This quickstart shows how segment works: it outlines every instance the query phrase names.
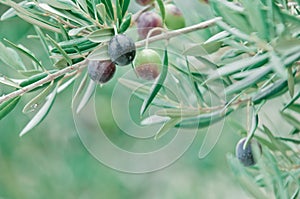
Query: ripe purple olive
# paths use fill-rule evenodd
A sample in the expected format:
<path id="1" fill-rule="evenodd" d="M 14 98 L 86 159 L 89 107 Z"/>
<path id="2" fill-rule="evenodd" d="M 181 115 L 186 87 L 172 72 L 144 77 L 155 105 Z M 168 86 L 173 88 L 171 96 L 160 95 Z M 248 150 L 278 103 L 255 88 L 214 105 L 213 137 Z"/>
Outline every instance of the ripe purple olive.
<path id="1" fill-rule="evenodd" d="M 135 56 L 136 52 L 136 49 L 134 41 L 129 37 L 124 34 L 117 34 L 119 35 L 115 35 L 109 42 L 108 47 L 108 53 L 112 62 L 120 66 L 124 66 L 130 64 L 133 60 Z"/>
<path id="2" fill-rule="evenodd" d="M 165 23 L 168 29 L 175 30 L 175 29 L 179 29 L 185 27 L 185 20 L 182 13 L 180 9 L 173 4 L 167 4 L 166 6 L 165 4 L 165 9 L 166 13 L 165 18 Z"/>
<path id="3" fill-rule="evenodd" d="M 155 51 L 151 49 L 143 49 L 142 51 L 138 52 L 136 57 L 134 61 L 135 69 L 136 72 L 139 77 L 146 80 L 152 80 L 158 77 L 160 73 L 162 64 L 161 59 L 158 53 Z"/>
<path id="4" fill-rule="evenodd" d="M 147 11 L 149 12 L 145 12 L 140 15 L 137 21 L 138 34 L 140 39 L 145 39 L 147 36 L 150 30 L 156 27 L 163 27 L 163 25 L 161 17 L 156 13 L 152 11 Z M 151 36 L 157 35 L 161 33 L 160 29 L 156 31 L 152 32 Z"/>
<path id="5" fill-rule="evenodd" d="M 110 61 L 89 61 L 88 66 L 88 73 L 90 78 L 97 83 L 98 83 L 102 84 L 107 82 L 112 78 L 115 73 L 116 68 L 114 63 L 113 63 Z"/>
<path id="6" fill-rule="evenodd" d="M 143 6 L 149 5 L 150 4 L 154 2 L 154 0 L 136 0 L 137 3 Z"/>
<path id="7" fill-rule="evenodd" d="M 245 149 L 243 149 L 244 144 L 247 138 L 243 138 L 237 143 L 236 148 L 236 155 L 240 162 L 245 166 L 252 166 L 256 164 L 255 158 L 253 152 L 253 147 L 257 147 L 260 151 L 259 151 L 261 154 L 261 145 L 254 139 L 250 140 L 250 141 L 247 145 Z"/>

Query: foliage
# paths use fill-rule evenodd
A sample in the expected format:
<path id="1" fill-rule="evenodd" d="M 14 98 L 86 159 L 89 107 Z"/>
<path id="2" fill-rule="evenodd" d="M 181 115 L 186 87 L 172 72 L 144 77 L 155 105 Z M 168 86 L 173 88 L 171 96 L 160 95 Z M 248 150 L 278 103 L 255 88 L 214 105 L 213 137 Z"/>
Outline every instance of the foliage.
<path id="1" fill-rule="evenodd" d="M 217 122 L 245 107 L 248 111 L 249 125 L 245 128 L 233 122 L 237 130 L 247 133 L 246 145 L 254 136 L 262 145 L 263 154 L 255 167 L 245 168 L 233 157 L 228 157 L 232 169 L 241 185 L 257 198 L 265 198 L 271 194 L 277 198 L 297 198 L 299 191 L 299 159 L 298 150 L 300 126 L 299 116 L 300 110 L 299 98 L 300 64 L 300 36 L 299 1 L 294 2 L 281 0 L 255 0 L 251 1 L 241 0 L 233 2 L 222 0 L 210 0 L 209 4 L 216 17 L 175 31 L 165 29 L 162 34 L 136 42 L 136 46 L 140 48 L 159 40 L 170 39 L 156 51 L 163 53 L 161 75 L 149 86 L 143 86 L 141 80 L 119 79 L 120 83 L 131 89 L 139 85 L 140 89 L 133 92 L 144 101 L 139 112 L 142 118 L 151 105 L 161 108 L 150 117 L 155 119 L 144 118 L 141 124 L 152 125 L 158 122 L 163 124 L 154 138 L 160 138 L 172 128 L 202 128 Z M 0 120 L 9 113 L 28 92 L 36 95 L 24 106 L 23 113 L 35 112 L 35 115 L 22 131 L 20 136 L 28 132 L 44 119 L 55 103 L 55 96 L 72 85 L 77 79 L 80 83 L 74 98 L 82 97 L 76 112 L 82 110 L 95 91 L 95 85 L 85 74 L 88 60 L 108 60 L 107 43 L 115 34 L 126 33 L 134 29 L 134 22 L 140 13 L 131 13 L 127 11 L 132 2 L 125 0 L 110 1 L 106 0 L 84 1 L 63 0 L 57 1 L 23 1 L 18 4 L 10 0 L 0 0 L 0 3 L 12 7 L 1 16 L 1 20 L 8 20 L 16 15 L 34 26 L 36 33 L 32 38 L 39 39 L 52 64 L 46 65 L 27 48 L 7 40 L 0 43 L 0 59 L 19 75 L 9 77 L 1 74 L 0 83 L 11 88 L 11 92 L 0 97 Z M 292 132 L 285 132 L 284 136 L 277 136 L 259 120 L 261 107 L 276 96 L 282 98 L 282 107 L 276 107 L 284 120 L 292 126 Z M 141 11 L 156 9 L 165 17 L 164 1 L 158 0 Z M 179 88 L 180 96 L 189 96 L 184 99 L 176 99 L 166 90 L 173 83 Z M 206 37 L 198 35 L 197 42 L 188 38 L 186 34 L 201 29 L 207 29 Z M 177 36 L 182 38 L 184 46 L 178 47 L 173 41 Z"/>

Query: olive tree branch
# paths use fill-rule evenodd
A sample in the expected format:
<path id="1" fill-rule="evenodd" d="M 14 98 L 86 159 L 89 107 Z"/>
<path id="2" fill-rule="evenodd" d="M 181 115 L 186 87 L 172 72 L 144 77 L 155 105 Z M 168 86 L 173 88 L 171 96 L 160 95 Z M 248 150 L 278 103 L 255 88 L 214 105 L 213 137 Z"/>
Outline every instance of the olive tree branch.
<path id="1" fill-rule="evenodd" d="M 147 42 L 150 43 L 161 40 L 167 40 L 171 38 L 179 35 L 184 34 L 195 31 L 200 29 L 204 29 L 209 27 L 213 25 L 217 22 L 222 20 L 222 17 L 217 17 L 212 19 L 211 19 L 194 25 L 180 29 L 171 31 L 151 37 L 147 40 L 147 39 L 136 42 L 136 47 L 138 48 L 146 45 Z"/>
<path id="2" fill-rule="evenodd" d="M 85 60 L 65 68 L 55 73 L 51 74 L 50 74 L 44 78 L 29 85 L 21 88 L 20 89 L 10 93 L 1 97 L 0 98 L 0 104 L 6 101 L 15 97 L 20 96 L 46 83 L 50 82 L 63 75 L 67 73 L 72 72 L 78 70 L 86 65 L 87 60 Z"/>
<path id="3" fill-rule="evenodd" d="M 50 82 L 63 75 L 67 73 L 75 71 L 86 66 L 87 60 L 78 63 L 71 66 L 65 68 L 55 73 L 49 75 L 42 79 L 27 86 L 20 88 L 20 89 L 10 93 L 1 97 L 0 98 L 0 104 L 6 101 L 15 97 L 20 96 L 46 83 Z M 175 37 L 179 35 L 191 32 L 209 27 L 213 25 L 218 21 L 222 20 L 222 18 L 221 17 L 218 17 L 202 22 L 198 24 L 187 27 L 180 29 L 171 31 L 155 36 L 149 38 L 141 41 L 136 42 L 135 44 L 137 48 L 140 47 L 145 46 L 147 42 L 149 43 L 161 40 L 167 40 L 173 37 Z"/>

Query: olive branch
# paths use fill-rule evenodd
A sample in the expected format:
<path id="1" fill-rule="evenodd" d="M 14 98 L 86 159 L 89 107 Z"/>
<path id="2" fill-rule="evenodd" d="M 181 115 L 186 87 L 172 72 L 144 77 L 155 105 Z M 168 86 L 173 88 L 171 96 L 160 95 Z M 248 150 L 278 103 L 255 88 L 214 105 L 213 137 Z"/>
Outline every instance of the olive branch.
<path id="1" fill-rule="evenodd" d="M 135 13 L 128 11 L 130 0 L 104 1 L 74 1 L 70 0 L 41 2 L 37 1 L 24 1 L 18 4 L 10 0 L 0 0 L 2 4 L 9 6 L 9 10 L 2 15 L 1 21 L 17 16 L 33 25 L 37 34 L 31 37 L 39 40 L 53 65 L 46 66 L 27 48 L 6 40 L 0 43 L 0 58 L 5 65 L 12 67 L 14 72 L 18 71 L 25 79 L 13 79 L 14 75 L 0 77 L 0 83 L 12 90 L 0 97 L 0 120 L 9 114 L 17 105 L 20 99 L 25 93 L 39 91 L 26 105 L 23 112 L 27 112 L 31 106 L 38 104 L 38 112 L 20 134 L 24 135 L 43 120 L 51 108 L 59 88 L 65 89 L 77 79 L 81 79 L 76 93 L 85 90 L 84 96 L 80 102 L 79 110 L 84 107 L 94 90 L 95 85 L 85 74 L 85 68 L 90 60 L 102 61 L 109 59 L 107 44 L 115 34 L 124 34 L 133 29 L 138 18 L 145 12 L 155 10 L 160 13 L 165 31 L 158 35 L 135 42 L 136 48 L 142 48 L 152 43 L 149 48 L 161 47 L 157 41 L 170 40 L 165 50 L 161 51 L 163 64 L 161 74 L 153 83 L 152 87 L 142 86 L 139 80 L 118 79 L 120 83 L 132 90 L 141 87 L 135 94 L 144 101 L 140 112 L 142 117 L 151 105 L 161 108 L 151 118 L 156 117 L 155 121 L 145 117 L 141 124 L 148 125 L 161 123 L 162 127 L 154 138 L 160 138 L 172 128 L 200 128 L 208 126 L 223 119 L 235 111 L 247 108 L 248 123 L 247 128 L 232 122 L 232 126 L 240 130 L 245 138 L 241 149 L 246 149 L 254 138 L 263 145 L 263 161 L 272 162 L 275 166 L 270 169 L 277 177 L 268 181 L 275 183 L 273 187 L 280 187 L 279 191 L 273 190 L 265 190 L 274 193 L 275 197 L 280 198 L 297 197 L 300 189 L 298 184 L 286 178 L 291 170 L 297 167 L 298 149 L 290 143 L 299 144 L 298 136 L 300 129 L 299 112 L 300 50 L 300 37 L 299 1 L 291 2 L 281 1 L 241 0 L 236 3 L 223 0 L 211 0 L 209 5 L 213 12 L 207 20 L 199 20 L 196 24 L 175 30 L 166 29 L 166 6 L 169 2 L 158 0 Z M 270 129 L 260 122 L 260 109 L 270 100 L 284 95 L 281 106 L 278 110 L 284 121 L 290 124 L 293 130 L 284 137 L 275 136 Z M 237 174 L 238 179 L 256 198 L 266 198 L 264 192 L 256 191 L 261 186 L 254 183 L 252 178 L 236 159 L 230 156 L 230 165 Z M 171 76 L 183 95 L 194 96 L 181 102 L 173 101 L 164 91 L 165 81 Z M 284 190 L 282 178 L 286 179 L 286 186 L 296 191 L 292 194 Z M 219 101 L 213 105 L 208 99 L 209 94 L 213 96 Z M 25 56 L 31 65 L 26 67 L 23 61 Z M 258 166 L 260 172 L 264 171 L 261 162 Z M 239 174 L 246 175 L 245 179 L 238 178 Z M 224 88 L 220 91 L 221 84 Z"/>

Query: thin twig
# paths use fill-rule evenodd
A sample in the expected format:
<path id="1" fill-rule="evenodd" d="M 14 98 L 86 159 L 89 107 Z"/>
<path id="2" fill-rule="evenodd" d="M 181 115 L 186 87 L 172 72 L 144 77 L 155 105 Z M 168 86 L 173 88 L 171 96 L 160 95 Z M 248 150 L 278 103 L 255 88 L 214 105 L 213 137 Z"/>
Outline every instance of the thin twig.
<path id="1" fill-rule="evenodd" d="M 184 34 L 195 31 L 200 29 L 204 29 L 215 24 L 217 22 L 223 19 L 221 17 L 217 17 L 200 23 L 198 24 L 187 27 L 180 29 L 171 31 L 158 35 L 151 37 L 148 39 L 148 43 L 150 43 L 161 40 L 167 40 L 171 38 L 179 35 Z M 147 40 L 146 39 L 141 41 L 136 42 L 136 47 L 138 48 L 146 45 Z"/>
<path id="2" fill-rule="evenodd" d="M 85 60 L 83 61 L 78 63 L 71 66 L 65 68 L 55 73 L 51 74 L 50 74 L 46 77 L 40 80 L 29 85 L 19 89 L 20 90 L 15 91 L 1 97 L 0 98 L 0 104 L 6 101 L 15 97 L 20 96 L 44 84 L 52 81 L 61 76 L 65 74 L 79 69 L 85 65 L 87 61 Z"/>

